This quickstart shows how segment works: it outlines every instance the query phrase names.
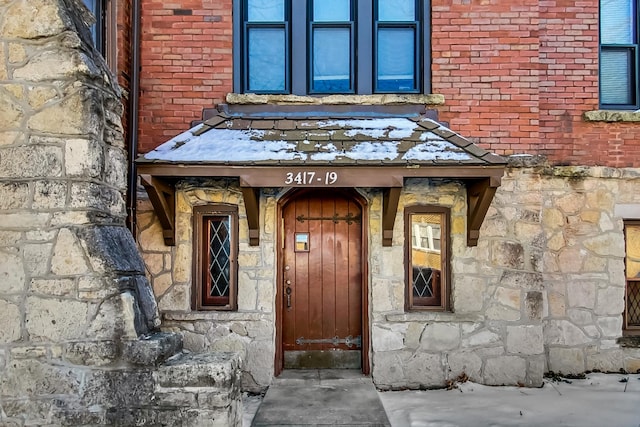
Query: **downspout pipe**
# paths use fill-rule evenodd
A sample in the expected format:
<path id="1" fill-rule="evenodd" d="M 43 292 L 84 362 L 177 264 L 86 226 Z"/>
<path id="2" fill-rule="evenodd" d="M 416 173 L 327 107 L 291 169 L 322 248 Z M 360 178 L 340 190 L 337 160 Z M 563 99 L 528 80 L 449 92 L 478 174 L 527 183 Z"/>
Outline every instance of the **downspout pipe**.
<path id="1" fill-rule="evenodd" d="M 131 49 L 131 70 L 132 70 L 129 94 L 128 117 L 128 174 L 127 197 L 127 225 L 135 240 L 136 238 L 136 215 L 137 193 L 137 170 L 135 162 L 138 152 L 139 103 L 140 93 L 140 68 L 141 0 L 132 0 L 132 15 L 131 20 L 132 24 L 130 45 Z"/>

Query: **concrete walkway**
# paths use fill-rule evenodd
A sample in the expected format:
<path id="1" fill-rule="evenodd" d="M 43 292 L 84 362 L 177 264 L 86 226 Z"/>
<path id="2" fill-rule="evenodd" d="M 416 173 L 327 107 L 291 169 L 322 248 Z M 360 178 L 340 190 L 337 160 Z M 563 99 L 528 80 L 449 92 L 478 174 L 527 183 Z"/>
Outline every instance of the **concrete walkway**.
<path id="1" fill-rule="evenodd" d="M 369 426 L 390 427 L 389 421 L 371 379 L 362 375 L 360 371 L 354 370 L 285 370 L 273 383 L 268 390 L 253 420 L 252 427 L 269 426 Z"/>

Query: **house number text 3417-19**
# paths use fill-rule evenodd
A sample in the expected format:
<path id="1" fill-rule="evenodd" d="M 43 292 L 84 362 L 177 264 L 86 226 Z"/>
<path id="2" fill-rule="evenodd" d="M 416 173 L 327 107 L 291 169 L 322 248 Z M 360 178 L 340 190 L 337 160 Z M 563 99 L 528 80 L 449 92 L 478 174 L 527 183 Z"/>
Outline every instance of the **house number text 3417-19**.
<path id="1" fill-rule="evenodd" d="M 318 174 L 313 171 L 303 171 L 299 172 L 287 172 L 285 176 L 284 185 L 311 185 L 315 184 L 326 185 L 332 185 L 336 183 L 338 179 L 338 173 L 334 171 L 325 172 L 324 174 Z"/>

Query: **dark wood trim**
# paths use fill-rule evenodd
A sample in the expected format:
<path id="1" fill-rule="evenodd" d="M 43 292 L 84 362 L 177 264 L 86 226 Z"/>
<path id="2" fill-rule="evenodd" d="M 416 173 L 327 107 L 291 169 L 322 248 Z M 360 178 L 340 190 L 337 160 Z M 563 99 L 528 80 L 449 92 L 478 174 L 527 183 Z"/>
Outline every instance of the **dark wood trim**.
<path id="1" fill-rule="evenodd" d="M 630 278 L 627 275 L 626 268 L 627 248 L 627 230 L 628 226 L 633 226 L 637 227 L 640 226 L 640 220 L 636 219 L 628 219 L 623 221 L 623 234 L 625 242 L 625 302 L 623 314 L 623 335 L 626 336 L 640 335 L 640 325 L 630 325 L 628 317 L 628 309 L 627 309 L 629 298 L 628 299 L 629 287 L 629 282 L 636 282 L 640 281 L 640 279 Z"/>
<path id="2" fill-rule="evenodd" d="M 498 186 L 504 172 L 504 165 L 486 166 L 460 164 L 455 166 L 430 166 L 410 167 L 393 165 L 363 166 L 346 165 L 320 166 L 293 164 L 289 166 L 284 161 L 277 165 L 239 165 L 161 164 L 150 162 L 137 162 L 139 174 L 144 174 L 168 178 L 203 177 L 240 177 L 244 186 L 257 187 L 299 187 L 303 188 L 326 187 L 393 187 L 402 186 L 403 178 L 442 178 L 465 179 L 491 179 L 491 184 Z M 296 174 L 300 172 L 314 172 L 318 178 L 329 172 L 337 172 L 339 176 L 337 181 L 330 185 L 317 181 L 303 185 L 291 184 L 284 184 L 288 173 Z"/>
<path id="3" fill-rule="evenodd" d="M 444 311 L 451 310 L 451 285 L 450 281 L 451 273 L 451 209 L 446 207 L 430 205 L 412 205 L 405 208 L 404 216 L 405 248 L 404 246 L 405 261 L 404 265 L 405 273 L 405 311 L 419 311 L 423 310 L 436 311 Z M 413 244 L 412 242 L 411 215 L 416 214 L 429 214 L 434 213 L 442 214 L 443 220 L 441 226 L 441 259 L 440 280 L 441 288 L 439 305 L 419 306 L 414 304 L 413 291 L 412 258 L 411 252 Z"/>
<path id="4" fill-rule="evenodd" d="M 384 208 L 383 246 L 390 246 L 393 235 L 393 223 L 395 216 L 393 205 L 397 206 L 398 189 L 403 186 L 404 178 L 450 178 L 468 181 L 467 186 L 467 246 L 477 246 L 479 231 L 503 175 L 504 166 L 438 166 L 413 168 L 394 166 L 338 166 L 334 167 L 268 166 L 189 165 L 143 163 L 139 163 L 138 167 L 143 183 L 148 190 L 154 209 L 161 219 L 167 245 L 173 245 L 175 240 L 173 212 L 174 200 L 172 187 L 167 182 L 189 177 L 239 177 L 245 201 L 250 232 L 250 245 L 254 246 L 259 244 L 259 194 L 257 188 L 273 187 L 314 188 L 328 188 L 379 187 L 386 188 L 384 199 Z M 310 181 L 299 183 L 289 178 L 303 173 L 305 177 L 314 176 Z M 324 179 L 327 175 L 335 172 L 337 177 L 333 183 Z M 160 186 L 165 189 L 164 193 L 157 190 Z M 171 206 L 167 196 L 171 196 Z M 171 212 L 171 219 L 166 213 Z"/>
<path id="5" fill-rule="evenodd" d="M 233 311 L 237 310 L 238 268 L 239 239 L 238 211 L 237 206 L 222 204 L 208 204 L 210 205 L 194 206 L 192 219 L 193 223 L 193 270 L 192 277 L 193 283 L 191 299 L 193 309 L 198 311 L 211 310 Z M 204 228 L 210 217 L 219 217 L 228 215 L 230 219 L 230 278 L 229 297 L 227 303 L 221 304 L 219 299 L 207 297 L 206 269 L 205 262 L 208 258 L 209 244 L 207 240 L 208 230 Z"/>
<path id="6" fill-rule="evenodd" d="M 467 184 L 467 194 L 468 220 L 467 229 L 467 246 L 477 246 L 479 235 L 479 231 L 496 191 L 500 184 L 500 180 L 494 179 L 494 177 L 490 177 Z"/>
<path id="7" fill-rule="evenodd" d="M 260 229 L 259 222 L 259 214 L 260 216 L 259 206 L 260 190 L 250 187 L 240 187 L 243 195 L 249 230 L 249 242 L 250 246 L 259 246 Z"/>
<path id="8" fill-rule="evenodd" d="M 175 191 L 174 186 L 157 177 L 144 174 L 140 174 L 141 182 L 148 194 L 155 212 L 163 229 L 163 237 L 166 246 L 175 246 Z"/>
<path id="9" fill-rule="evenodd" d="M 383 195 L 383 201 L 382 242 L 382 246 L 387 247 L 392 246 L 393 234 L 393 230 L 402 187 L 393 187 L 384 190 Z"/>

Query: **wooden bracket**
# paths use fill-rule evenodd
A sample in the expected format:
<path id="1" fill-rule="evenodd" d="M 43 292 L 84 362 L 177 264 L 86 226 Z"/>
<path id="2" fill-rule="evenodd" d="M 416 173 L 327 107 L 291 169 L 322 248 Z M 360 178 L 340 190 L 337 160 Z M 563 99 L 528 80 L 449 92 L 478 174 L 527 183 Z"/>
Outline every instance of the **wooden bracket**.
<path id="1" fill-rule="evenodd" d="M 467 201 L 468 207 L 467 230 L 467 242 L 468 246 L 477 246 L 479 235 L 479 231 L 497 189 L 500 185 L 500 177 L 492 176 L 487 178 L 475 181 L 467 184 Z"/>
<path id="2" fill-rule="evenodd" d="M 243 196 L 249 229 L 249 242 L 250 246 L 258 246 L 260 233 L 259 222 L 259 190 L 252 187 L 241 187 Z"/>
<path id="3" fill-rule="evenodd" d="M 392 246 L 393 234 L 393 230 L 401 191 L 401 187 L 386 188 L 383 194 L 383 207 L 382 230 L 383 235 L 382 238 L 382 245 L 386 247 Z"/>
<path id="4" fill-rule="evenodd" d="M 175 221 L 175 190 L 173 186 L 160 179 L 150 175 L 140 175 L 141 182 L 148 194 L 155 212 L 163 229 L 163 236 L 165 245 L 174 247 L 176 238 Z"/>

